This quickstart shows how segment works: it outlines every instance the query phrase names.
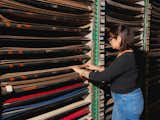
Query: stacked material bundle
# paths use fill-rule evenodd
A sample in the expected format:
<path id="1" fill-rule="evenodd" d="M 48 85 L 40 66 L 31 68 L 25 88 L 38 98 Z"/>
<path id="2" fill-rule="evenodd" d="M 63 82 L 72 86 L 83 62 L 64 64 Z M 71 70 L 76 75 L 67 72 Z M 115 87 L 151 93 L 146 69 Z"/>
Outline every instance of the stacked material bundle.
<path id="1" fill-rule="evenodd" d="M 106 0 L 106 39 L 106 47 L 105 45 L 106 51 L 106 66 L 108 66 L 115 58 L 117 54 L 117 51 L 112 49 L 108 41 L 108 32 L 111 26 L 118 24 L 127 25 L 131 27 L 132 27 L 133 30 L 135 35 L 134 38 L 135 42 L 134 44 L 138 49 L 136 50 L 143 50 L 143 39 L 144 15 L 144 1 L 142 0 Z M 106 103 L 105 101 L 106 107 L 106 113 L 105 111 L 106 116 L 106 120 L 111 119 L 111 115 L 113 107 L 113 101 L 109 92 L 108 92 L 106 94 Z M 109 84 L 108 86 L 108 91 L 109 91 Z"/>
<path id="2" fill-rule="evenodd" d="M 59 119 L 64 120 L 86 118 L 90 115 L 90 107 L 91 99 L 89 85 L 82 80 L 70 67 L 73 65 L 80 65 L 86 63 L 90 58 L 87 53 L 91 50 L 87 43 L 91 40 L 86 36 L 90 33 L 90 29 L 92 16 L 92 2 L 88 1 L 76 0 L 0 0 L 0 52 L 1 60 L 0 64 L 1 76 L 0 78 L 1 82 L 2 97 L 3 99 L 2 104 L 3 110 L 2 108 L 1 120 L 21 120 L 27 119 L 34 120 Z"/>
<path id="3" fill-rule="evenodd" d="M 157 119 L 157 118 L 159 115 L 160 108 L 159 110 L 160 102 L 160 94 L 157 93 L 157 91 L 160 91 L 160 26 L 160 8 L 159 10 L 160 4 L 160 0 L 158 3 L 158 0 L 154 0 L 149 4 L 151 4 L 150 25 L 150 38 L 148 46 L 149 48 L 149 52 L 148 50 L 149 56 L 148 54 L 149 58 L 148 64 L 149 62 L 149 67 L 147 79 L 147 85 L 146 85 L 148 89 L 147 93 L 148 93 L 146 97 L 147 97 L 148 101 L 147 102 L 148 105 L 147 108 L 146 112 L 147 111 L 146 115 L 148 114 L 150 119 Z"/>

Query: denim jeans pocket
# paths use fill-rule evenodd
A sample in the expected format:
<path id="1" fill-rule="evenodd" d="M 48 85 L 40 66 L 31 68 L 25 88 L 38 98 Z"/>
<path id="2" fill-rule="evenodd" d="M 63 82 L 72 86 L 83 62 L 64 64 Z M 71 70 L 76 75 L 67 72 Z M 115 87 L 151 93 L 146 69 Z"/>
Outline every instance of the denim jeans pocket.
<path id="1" fill-rule="evenodd" d="M 123 96 L 122 94 L 121 101 L 123 103 L 124 107 L 124 111 L 129 112 L 127 113 L 137 114 L 141 114 L 143 111 L 144 103 L 143 96 L 141 92 L 141 91 L 131 94 L 125 95 Z"/>

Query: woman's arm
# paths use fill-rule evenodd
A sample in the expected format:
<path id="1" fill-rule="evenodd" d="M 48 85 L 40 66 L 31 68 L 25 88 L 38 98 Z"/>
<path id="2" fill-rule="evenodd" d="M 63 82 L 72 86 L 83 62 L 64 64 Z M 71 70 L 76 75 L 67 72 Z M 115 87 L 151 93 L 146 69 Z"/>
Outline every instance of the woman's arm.
<path id="1" fill-rule="evenodd" d="M 108 82 L 112 80 L 118 76 L 124 73 L 130 69 L 128 68 L 132 68 L 130 66 L 134 65 L 133 64 L 133 60 L 129 60 L 128 55 L 124 55 L 123 57 L 119 58 L 112 63 L 108 68 L 102 71 L 91 71 L 84 69 L 81 68 L 77 66 L 72 67 L 73 70 L 78 73 L 82 76 L 83 76 L 88 79 L 89 79 L 90 82 L 94 82 L 103 83 L 108 81 Z M 135 58 L 130 58 L 133 59 Z"/>
<path id="2" fill-rule="evenodd" d="M 103 71 L 99 72 L 98 71 L 94 72 L 91 72 L 89 75 L 89 79 L 93 81 L 100 82 L 109 82 L 115 78 L 123 74 L 128 71 L 128 70 L 132 68 L 131 66 L 133 66 L 134 62 L 133 64 L 134 59 L 133 61 L 134 58 L 130 56 L 129 57 L 126 53 L 126 55 L 121 56 L 121 58 L 118 58 L 114 61 L 112 63 L 108 68 Z"/>

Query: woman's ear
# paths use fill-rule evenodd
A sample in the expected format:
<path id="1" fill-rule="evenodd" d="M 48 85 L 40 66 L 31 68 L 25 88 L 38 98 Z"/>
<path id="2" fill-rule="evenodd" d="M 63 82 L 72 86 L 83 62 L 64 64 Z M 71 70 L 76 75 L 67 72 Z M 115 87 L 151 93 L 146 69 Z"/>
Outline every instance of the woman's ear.
<path id="1" fill-rule="evenodd" d="M 120 45 L 121 44 L 122 38 L 119 34 L 117 37 L 117 41 Z"/>
<path id="2" fill-rule="evenodd" d="M 118 34 L 117 39 L 116 44 L 117 42 L 116 46 L 117 50 L 120 50 L 121 48 L 122 41 L 122 37 L 119 35 Z"/>

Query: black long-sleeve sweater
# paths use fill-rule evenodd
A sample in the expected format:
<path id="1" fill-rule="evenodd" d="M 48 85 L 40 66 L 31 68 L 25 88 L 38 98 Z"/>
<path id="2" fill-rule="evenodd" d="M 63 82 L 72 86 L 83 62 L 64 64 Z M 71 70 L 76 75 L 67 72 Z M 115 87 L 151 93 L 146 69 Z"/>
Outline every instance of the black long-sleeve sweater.
<path id="1" fill-rule="evenodd" d="M 111 91 L 117 93 L 127 93 L 137 88 L 138 87 L 136 81 L 138 77 L 138 73 L 136 65 L 134 53 L 132 52 L 126 52 L 114 60 L 110 66 L 103 71 L 101 72 L 91 72 L 89 76 L 90 82 L 97 82 L 102 84 L 106 84 L 106 82 L 111 82 Z"/>

